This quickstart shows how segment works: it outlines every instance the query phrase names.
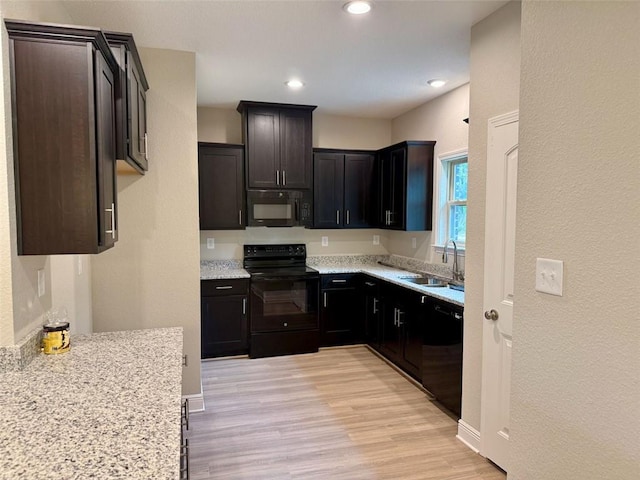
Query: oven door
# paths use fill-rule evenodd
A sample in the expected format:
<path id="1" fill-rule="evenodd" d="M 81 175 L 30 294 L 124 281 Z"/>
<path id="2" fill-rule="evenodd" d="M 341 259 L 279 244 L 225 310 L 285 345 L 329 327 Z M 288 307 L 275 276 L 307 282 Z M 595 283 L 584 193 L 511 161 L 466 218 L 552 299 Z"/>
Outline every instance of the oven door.
<path id="1" fill-rule="evenodd" d="M 277 277 L 256 277 L 251 279 L 250 308 L 251 333 L 318 329 L 319 278 L 306 276 Z"/>

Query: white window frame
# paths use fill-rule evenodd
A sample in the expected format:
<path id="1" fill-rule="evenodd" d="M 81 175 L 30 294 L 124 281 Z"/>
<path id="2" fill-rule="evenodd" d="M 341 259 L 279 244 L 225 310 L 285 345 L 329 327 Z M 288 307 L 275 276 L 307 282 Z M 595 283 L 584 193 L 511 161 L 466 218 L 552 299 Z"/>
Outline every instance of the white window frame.
<path id="1" fill-rule="evenodd" d="M 449 207 L 454 204 L 467 204 L 467 202 L 450 202 L 449 195 L 452 180 L 451 175 L 451 165 L 463 161 L 468 161 L 468 148 L 458 150 L 438 155 L 438 162 L 436 163 L 438 170 L 436 173 L 438 179 L 436 196 L 437 200 L 435 245 L 433 246 L 437 255 L 443 252 L 444 243 L 448 240 L 449 224 Z M 459 255 L 464 256 L 465 247 L 465 243 L 457 244 Z M 448 248 L 452 251 L 452 245 Z"/>

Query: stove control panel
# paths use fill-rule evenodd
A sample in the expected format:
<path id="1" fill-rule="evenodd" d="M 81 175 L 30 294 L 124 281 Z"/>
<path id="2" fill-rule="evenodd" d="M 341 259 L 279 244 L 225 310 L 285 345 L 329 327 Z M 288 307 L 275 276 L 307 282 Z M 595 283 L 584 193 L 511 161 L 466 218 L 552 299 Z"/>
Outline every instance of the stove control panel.
<path id="1" fill-rule="evenodd" d="M 305 244 L 268 244 L 266 245 L 244 245 L 244 258 L 271 258 L 275 257 L 294 258 L 306 258 L 306 248 Z"/>

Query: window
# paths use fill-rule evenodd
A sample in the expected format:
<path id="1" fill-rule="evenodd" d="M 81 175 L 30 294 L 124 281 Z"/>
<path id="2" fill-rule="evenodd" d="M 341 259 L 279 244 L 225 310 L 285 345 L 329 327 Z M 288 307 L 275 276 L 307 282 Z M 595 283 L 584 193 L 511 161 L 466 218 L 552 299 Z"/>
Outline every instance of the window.
<path id="1" fill-rule="evenodd" d="M 466 238 L 467 192 L 468 165 L 466 149 L 439 156 L 440 163 L 438 189 L 438 220 L 437 243 L 440 247 L 448 240 L 453 239 L 459 248 L 464 249 Z"/>
<path id="2" fill-rule="evenodd" d="M 468 165 L 467 158 L 447 162 L 448 178 L 447 207 L 447 239 L 453 239 L 460 246 L 464 245 L 466 237 L 467 191 Z"/>

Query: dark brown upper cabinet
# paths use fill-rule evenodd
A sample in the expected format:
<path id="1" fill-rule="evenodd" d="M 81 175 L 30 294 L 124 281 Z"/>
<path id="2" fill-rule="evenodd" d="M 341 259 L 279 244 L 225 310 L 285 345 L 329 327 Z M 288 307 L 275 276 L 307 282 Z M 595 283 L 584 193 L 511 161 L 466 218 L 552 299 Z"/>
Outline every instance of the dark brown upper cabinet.
<path id="1" fill-rule="evenodd" d="M 123 161 L 135 171 L 144 174 L 148 169 L 148 148 L 146 92 L 149 87 L 133 37 L 130 33 L 104 32 L 120 68 L 118 73 L 116 87 L 116 136 L 117 159 Z"/>
<path id="2" fill-rule="evenodd" d="M 104 35 L 97 29 L 5 20 L 9 38 L 12 96 L 13 135 L 17 221 L 18 254 L 24 255 L 73 254 L 95 254 L 112 247 L 117 239 L 116 163 L 115 140 L 115 94 L 118 66 Z"/>
<path id="3" fill-rule="evenodd" d="M 377 206 L 376 185 L 377 175 L 375 166 L 376 162 L 375 152 L 327 149 L 314 149 L 314 228 L 373 228 L 377 226 L 376 221 Z"/>
<path id="4" fill-rule="evenodd" d="M 244 145 L 237 145 L 199 142 L 198 147 L 199 206 L 200 218 L 200 230 L 233 230 L 244 229 L 246 220 L 245 211 L 244 166 Z"/>
<path id="5" fill-rule="evenodd" d="M 381 228 L 388 229 L 411 231 L 432 230 L 433 172 L 433 156 L 435 141 L 405 141 L 386 148 L 379 151 L 380 195 L 379 224 Z"/>
<path id="6" fill-rule="evenodd" d="M 247 162 L 246 183 L 248 189 L 308 189 L 312 187 L 312 113 L 316 106 L 283 104 L 259 102 L 241 101 L 236 109 L 242 114 L 242 128 Z"/>

